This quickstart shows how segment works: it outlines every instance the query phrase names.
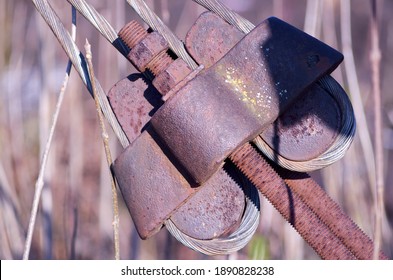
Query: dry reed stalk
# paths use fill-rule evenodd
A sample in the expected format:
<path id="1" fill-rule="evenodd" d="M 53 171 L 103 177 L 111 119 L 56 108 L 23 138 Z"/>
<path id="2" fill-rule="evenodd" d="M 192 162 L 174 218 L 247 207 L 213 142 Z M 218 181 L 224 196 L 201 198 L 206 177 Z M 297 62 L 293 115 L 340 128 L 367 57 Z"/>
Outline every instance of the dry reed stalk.
<path id="1" fill-rule="evenodd" d="M 43 153 L 40 168 L 39 174 L 35 186 L 35 190 L 33 202 L 25 245 L 23 256 L 23 260 L 27 260 L 29 257 L 33 233 L 37 215 L 38 210 L 39 202 L 42 192 L 44 185 L 44 177 L 53 138 L 57 122 L 61 107 L 64 97 L 67 86 L 72 65 L 69 60 L 67 67 L 66 72 L 62 86 L 59 95 L 54 114 L 52 118 L 52 123 Z M 76 34 L 76 13 L 74 7 L 72 10 L 73 18 L 75 21 L 73 19 L 72 36 L 73 40 L 75 40 Z"/>
<path id="2" fill-rule="evenodd" d="M 98 205 L 99 230 L 103 243 L 108 237 L 112 238 L 113 234 L 112 217 L 113 207 L 112 203 L 108 203 L 108 197 L 111 197 L 111 189 L 107 187 L 112 184 L 111 183 L 110 173 L 107 172 L 108 168 L 108 165 L 106 157 L 105 149 L 102 149 L 100 144 L 99 150 L 100 160 L 100 175 Z M 99 38 L 96 44 L 91 44 L 97 46 L 97 51 L 94 53 L 98 54 L 99 59 L 96 60 L 95 67 L 100 70 L 97 74 L 100 78 L 100 82 L 104 88 L 110 87 L 113 83 L 119 79 L 117 60 L 115 58 L 116 53 L 114 51 L 113 46 L 107 43 L 103 38 Z M 109 22 L 113 22 L 116 17 L 115 13 L 117 9 L 111 5 L 102 7 L 100 12 Z M 111 145 L 116 139 L 108 132 L 108 144 L 110 145 L 112 154 L 117 154 L 115 149 L 117 145 Z"/>
<path id="3" fill-rule="evenodd" d="M 54 170 L 57 163 L 57 149 L 58 141 L 53 140 L 53 135 L 49 136 L 52 121 L 53 125 L 53 134 L 57 123 L 57 118 L 63 103 L 64 96 L 64 92 L 59 95 L 57 107 L 56 108 L 57 112 L 52 115 L 51 110 L 53 106 L 51 82 L 49 78 L 53 74 L 54 64 L 56 60 L 55 53 L 56 47 L 56 43 L 49 39 L 49 35 L 51 35 L 46 26 L 37 15 L 36 18 L 39 44 L 42 48 L 40 55 L 39 72 L 42 88 L 39 97 L 38 122 L 39 126 L 39 158 L 43 158 L 43 154 L 47 151 L 47 158 L 45 163 L 41 162 L 43 171 L 38 177 L 36 184 L 36 190 L 39 184 L 43 184 L 38 187 L 42 188 L 40 196 L 41 202 L 41 211 L 40 215 L 42 228 L 42 250 L 44 259 L 52 259 L 52 251 L 53 247 L 52 236 L 53 226 L 52 222 L 53 218 L 52 187 Z"/>
<path id="4" fill-rule="evenodd" d="M 46 166 L 48 159 L 50 149 L 57 121 L 64 95 L 67 83 L 68 83 L 69 72 L 68 71 L 66 77 L 64 80 L 63 85 L 60 91 L 55 113 L 52 120 L 52 124 L 48 138 L 45 147 L 43 155 L 41 162 L 39 175 L 35 185 L 35 190 L 33 203 L 26 240 L 24 253 L 23 255 L 23 259 L 26 260 L 28 259 L 30 250 L 32 237 L 35 223 L 39 204 L 39 202 L 44 185 L 44 178 Z"/>
<path id="5" fill-rule="evenodd" d="M 109 146 L 109 140 L 108 134 L 105 127 L 103 114 L 102 114 L 100 105 L 98 101 L 98 96 L 96 88 L 94 71 L 92 61 L 91 45 L 89 43 L 86 38 L 85 50 L 86 48 L 86 57 L 88 65 L 89 72 L 89 76 L 91 83 L 93 93 L 101 130 L 101 134 L 104 145 L 107 163 L 108 165 L 108 170 L 110 170 L 110 166 L 112 163 L 112 158 Z M 113 202 L 113 221 L 112 223 L 113 227 L 114 241 L 115 259 L 118 260 L 120 259 L 119 234 L 119 214 L 117 193 L 115 181 L 113 174 L 111 173 L 112 198 Z"/>
<path id="6" fill-rule="evenodd" d="M 376 0 L 371 0 L 372 13 L 371 22 L 371 44 L 370 57 L 372 76 L 372 81 L 374 101 L 375 127 L 374 137 L 375 145 L 375 155 L 376 177 L 376 193 L 375 202 L 376 208 L 375 213 L 374 252 L 373 258 L 378 259 L 382 241 L 382 220 L 384 213 L 384 182 L 383 165 L 384 165 L 382 136 L 382 112 L 381 99 L 380 76 L 380 68 L 381 56 L 382 56 L 379 44 L 379 33 L 377 13 L 377 4 Z"/>
<path id="7" fill-rule="evenodd" d="M 1 214 L 0 223 L 3 230 L 0 231 L 0 259 L 4 257 L 8 259 L 20 258 L 23 251 L 23 230 L 21 224 L 24 203 L 19 203 L 19 198 L 25 199 L 24 194 L 19 192 L 22 190 L 13 186 L 21 186 L 29 180 L 31 172 L 27 163 L 23 159 L 26 144 L 25 140 L 26 134 L 24 130 L 21 86 L 23 65 L 26 57 L 23 54 L 23 49 L 16 38 L 8 36 L 13 32 L 26 32 L 19 26 L 13 26 L 17 22 L 10 13 L 10 5 L 2 1 L 0 4 L 0 22 L 4 29 L 0 38 L 4 38 L 0 44 L 0 83 L 2 95 L 0 93 L 0 142 L 0 210 Z M 20 4 L 14 7 L 14 12 L 22 17 L 19 22 L 26 23 L 26 8 Z M 24 172 L 19 178 L 17 175 L 18 170 Z M 12 78 L 18 79 L 18 82 L 14 82 Z"/>

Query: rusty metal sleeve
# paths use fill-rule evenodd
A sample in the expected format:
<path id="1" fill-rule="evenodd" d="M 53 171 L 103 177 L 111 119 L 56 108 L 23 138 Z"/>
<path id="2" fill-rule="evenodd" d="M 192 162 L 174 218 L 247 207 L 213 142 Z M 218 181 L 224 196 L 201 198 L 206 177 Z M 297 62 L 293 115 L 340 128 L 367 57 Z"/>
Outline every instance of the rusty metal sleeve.
<path id="1" fill-rule="evenodd" d="M 234 163 L 250 180 L 258 189 L 273 205 L 281 214 L 299 233 L 312 248 L 320 255 L 322 259 L 357 259 L 335 235 L 302 200 L 298 193 L 292 191 L 272 168 L 251 145 L 247 143 L 229 157 Z"/>

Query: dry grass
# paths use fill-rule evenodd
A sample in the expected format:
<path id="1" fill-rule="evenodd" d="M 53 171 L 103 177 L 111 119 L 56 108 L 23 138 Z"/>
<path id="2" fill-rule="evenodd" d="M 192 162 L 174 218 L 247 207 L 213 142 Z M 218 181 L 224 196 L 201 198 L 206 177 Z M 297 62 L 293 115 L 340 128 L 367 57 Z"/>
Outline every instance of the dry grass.
<path id="1" fill-rule="evenodd" d="M 12 1 L 0 0 L 0 25 L 4 28 L 0 35 L 0 188 L 0 259 L 21 259 L 33 198 L 35 181 L 38 177 L 41 157 L 67 62 L 67 58 L 49 29 L 34 9 L 30 1 Z M 71 75 L 56 129 L 44 179 L 44 187 L 33 238 L 30 259 L 113 259 L 112 207 L 110 183 L 97 115 L 92 99 L 75 73 Z M 264 1 L 248 0 L 238 12 L 255 24 L 272 15 L 277 15 L 295 26 L 306 29 L 341 51 L 345 48 L 346 62 L 333 75 L 343 84 L 356 104 L 358 125 L 356 139 L 345 157 L 334 165 L 314 174 L 330 194 L 370 237 L 374 235 L 375 215 L 375 165 L 373 159 L 374 113 L 370 59 L 371 41 L 370 25 L 371 7 L 370 1 L 364 0 L 348 2 L 335 0 L 305 1 L 296 0 Z M 261 221 L 256 240 L 231 258 L 266 257 L 277 259 L 313 259 L 318 257 L 263 198 Z M 144 241 L 139 240 L 127 210 L 120 198 L 120 246 L 122 259 L 184 259 L 207 258 L 182 246 L 164 230 L 150 240 Z M 393 124 L 393 101 L 393 96 L 389 91 L 393 85 L 393 36 L 392 1 L 376 1 L 379 6 L 379 46 L 382 57 L 380 68 L 382 130 L 391 134 Z M 116 82 L 129 74 L 132 69 L 122 56 L 83 19 L 79 16 L 77 43 L 81 50 L 87 36 L 92 46 L 95 64 L 95 73 L 106 92 Z M 202 9 L 190 1 L 152 1 L 146 1 L 182 39 Z M 393 257 L 393 180 L 392 139 L 384 137 L 383 163 L 385 173 L 385 213 L 382 220 L 381 247 L 389 256 Z M 117 30 L 136 15 L 125 1 L 106 1 L 89 1 Z M 64 1 L 51 1 L 67 27 L 71 26 L 70 6 Z M 114 136 L 109 130 L 110 145 L 114 158 L 122 151 Z M 227 0 L 222 2 L 233 8 L 239 1 Z M 353 44 L 346 44 L 349 35 Z M 342 6 L 351 4 L 349 11 Z M 350 35 L 344 33 L 349 27 Z"/>

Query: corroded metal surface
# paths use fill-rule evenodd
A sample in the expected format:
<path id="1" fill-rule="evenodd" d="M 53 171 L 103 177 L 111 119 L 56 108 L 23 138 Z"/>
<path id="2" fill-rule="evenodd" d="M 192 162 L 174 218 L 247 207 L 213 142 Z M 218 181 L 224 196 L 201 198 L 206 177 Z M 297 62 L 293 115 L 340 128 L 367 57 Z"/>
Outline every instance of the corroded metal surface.
<path id="1" fill-rule="evenodd" d="M 250 144 L 246 144 L 237 151 L 231 155 L 231 159 L 239 168 L 255 185 L 258 189 L 273 205 L 281 214 L 299 233 L 316 252 L 320 255 L 322 259 L 356 259 L 352 253 L 333 232 L 331 232 L 328 226 L 307 206 L 296 192 L 292 192 L 286 185 L 284 181 L 258 153 Z"/>
<path id="2" fill-rule="evenodd" d="M 193 189 L 187 196 L 180 191 L 179 196 L 167 194 L 167 188 L 171 187 L 171 179 L 177 181 L 176 173 L 164 171 L 175 170 L 169 160 L 162 160 L 166 157 L 145 133 L 125 151 L 114 164 L 114 170 L 122 193 L 141 238 L 148 238 L 160 228 L 165 220 L 174 213 L 177 207 L 183 204 L 182 209 L 177 217 L 177 226 L 190 235 L 198 239 L 210 239 L 227 234 L 236 229 L 244 211 L 245 197 L 237 184 L 223 171 L 214 176 L 199 190 L 198 195 L 190 198 L 190 194 L 197 190 Z M 134 141 L 146 127 L 152 115 L 162 104 L 159 93 L 139 74 L 133 74 L 119 82 L 110 90 L 108 97 L 115 113 L 130 142 Z M 163 96 L 168 92 L 184 85 L 192 75 L 187 75 L 192 71 L 180 58 L 174 61 L 167 54 L 161 53 L 144 62 L 155 76 L 153 82 Z M 139 42 L 133 39 L 132 30 L 137 32 L 136 37 L 140 39 L 146 38 L 147 33 L 141 32 L 141 27 L 136 23 L 129 23 L 119 34 L 129 46 L 138 46 Z M 192 189 L 188 183 L 184 183 L 184 178 L 180 188 L 175 186 L 175 191 Z M 201 216 L 202 212 L 197 212 L 206 206 L 206 211 L 215 216 Z M 151 148 L 153 154 L 148 153 L 146 158 L 141 159 L 143 152 Z M 180 219 L 181 215 L 192 217 L 192 219 Z M 150 156 L 159 158 L 160 162 L 158 163 L 156 158 L 149 160 Z M 150 194 L 145 194 L 146 189 L 153 190 Z M 194 227 L 196 222 L 200 223 L 200 227 Z M 147 209 L 152 209 L 147 216 Z M 133 160 L 126 159 L 133 156 Z M 163 201 L 162 194 L 166 197 Z M 161 167 L 155 167 L 160 163 Z M 148 178 L 153 180 L 144 180 Z"/>
<path id="3" fill-rule="evenodd" d="M 153 81 L 153 84 L 158 91 L 163 95 L 165 95 L 173 88 L 185 78 L 192 70 L 183 60 L 178 58 L 156 76 Z"/>
<path id="4" fill-rule="evenodd" d="M 121 29 L 118 33 L 119 38 L 120 38 L 125 45 L 130 49 L 132 48 L 145 37 L 146 37 L 148 33 L 147 32 L 137 21 L 133 20 L 132 20 L 123 27 Z"/>
<path id="5" fill-rule="evenodd" d="M 113 164 L 113 169 L 125 202 L 130 212 L 139 235 L 144 239 L 149 237 L 154 234 L 162 227 L 163 221 L 169 218 L 173 211 L 179 207 L 195 191 L 166 156 L 159 146 L 146 130 L 119 156 Z"/>
<path id="6" fill-rule="evenodd" d="M 283 151 L 292 159 L 309 158 L 329 146 L 334 138 L 340 122 L 340 112 L 332 99 L 317 86 L 309 87 L 321 76 L 330 72 L 342 59 L 341 55 L 312 38 L 273 18 L 261 24 L 260 33 L 252 32 L 216 64 L 211 66 L 233 42 L 226 44 L 212 56 L 203 58 L 211 68 L 202 72 L 189 82 L 182 83 L 168 102 L 152 119 L 154 130 L 148 129 L 115 161 L 114 170 L 119 176 L 119 185 L 141 237 L 147 238 L 160 229 L 164 220 L 170 217 L 184 233 L 194 238 L 209 239 L 227 235 L 236 227 L 244 207 L 244 196 L 231 178 L 221 171 L 216 172 L 227 155 L 273 204 L 323 259 L 337 259 L 369 258 L 372 251 L 372 243 L 319 187 L 306 174 L 284 173 L 285 182 L 249 144 L 243 144 L 269 125 L 297 99 L 292 108 L 288 110 L 265 136 L 272 146 Z M 195 182 L 199 183 L 207 182 L 200 188 L 192 188 Z M 319 143 L 318 147 L 307 146 L 308 142 Z M 303 97 L 297 100 L 299 93 L 309 90 Z M 169 64 L 158 72 L 165 71 Z M 387 258 L 381 253 L 380 258 Z M 165 194 L 165 199 L 159 194 Z"/>
<path id="7" fill-rule="evenodd" d="M 185 44 L 188 51 L 198 64 L 203 64 L 205 68 L 209 68 L 227 53 L 236 43 L 240 41 L 245 35 L 219 17 L 215 13 L 209 12 L 205 12 L 199 16 L 197 20 L 186 35 Z"/>
<path id="8" fill-rule="evenodd" d="M 342 123 L 341 114 L 336 101 L 330 95 L 326 93 L 317 85 L 313 85 L 306 93 L 293 103 L 291 107 L 262 133 L 263 140 L 279 155 L 290 160 L 303 161 L 318 157 L 329 148 L 334 141 Z M 187 34 L 186 39 L 186 43 L 187 49 L 196 61 L 208 68 L 216 62 L 237 43 L 240 39 L 244 37 L 244 34 L 223 20 L 215 14 L 211 12 L 205 12 L 200 16 Z"/>
<path id="9" fill-rule="evenodd" d="M 336 101 L 332 96 L 319 86 L 315 84 L 303 95 L 271 125 L 261 134 L 264 141 L 277 153 L 288 159 L 296 161 L 306 161 L 317 157 L 327 150 L 334 142 L 341 127 L 342 122 L 341 117 L 342 113 Z"/>
<path id="10" fill-rule="evenodd" d="M 161 107 L 152 118 L 151 122 L 157 132 L 178 161 L 198 184 L 202 184 L 222 166 L 223 162 L 234 150 L 255 137 L 277 118 L 301 93 L 322 76 L 331 72 L 342 61 L 342 55 L 333 49 L 314 38 L 276 18 L 269 18 L 247 35 L 220 60 L 187 84 Z"/>
<path id="11" fill-rule="evenodd" d="M 140 236 L 144 239 L 153 235 L 161 228 L 165 220 L 172 217 L 177 226 L 187 234 L 199 239 L 212 239 L 229 233 L 236 228 L 244 211 L 245 199 L 244 194 L 234 180 L 223 171 L 217 173 L 199 189 L 192 187 L 168 158 L 165 153 L 154 138 L 154 132 L 146 130 L 117 158 L 113 165 L 113 169 L 117 179 L 119 187 Z M 182 204 L 183 206 L 180 211 L 176 211 Z M 197 196 L 190 197 L 197 191 Z"/>
<path id="12" fill-rule="evenodd" d="M 149 121 L 154 112 L 164 103 L 161 100 L 161 96 L 157 91 L 140 73 L 137 74 L 133 74 L 115 84 L 108 93 L 108 98 L 112 108 L 119 122 L 129 141 L 132 142 L 141 134 L 142 130 Z"/>
<path id="13" fill-rule="evenodd" d="M 136 44 L 130 51 L 127 57 L 132 61 L 139 71 L 144 72 L 149 63 L 155 57 L 162 52 L 164 52 L 168 49 L 169 45 L 162 36 L 157 32 L 152 32 L 147 35 L 138 42 Z"/>
<path id="14" fill-rule="evenodd" d="M 203 185 L 200 189 L 186 204 L 181 207 L 171 216 L 171 220 L 176 224 L 177 228 L 190 237 L 204 240 L 216 238 L 228 235 L 234 231 L 238 226 L 241 220 L 245 205 L 245 197 L 243 191 L 222 168 Z"/>
<path id="15" fill-rule="evenodd" d="M 278 167 L 275 168 L 280 177 L 282 177 L 289 188 L 301 198 L 307 205 L 330 229 L 347 247 L 355 256 L 356 258 L 365 260 L 373 258 L 374 245 L 372 240 L 360 229 L 335 201 L 330 198 L 326 193 L 308 174 L 295 172 Z M 379 254 L 379 259 L 389 259 L 381 250 Z"/>

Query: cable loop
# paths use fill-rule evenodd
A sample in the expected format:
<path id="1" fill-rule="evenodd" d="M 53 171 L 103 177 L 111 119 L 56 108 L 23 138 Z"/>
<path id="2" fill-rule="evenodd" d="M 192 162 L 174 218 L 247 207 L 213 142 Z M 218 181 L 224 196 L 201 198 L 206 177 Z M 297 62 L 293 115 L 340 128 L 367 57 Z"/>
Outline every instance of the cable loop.
<path id="1" fill-rule="evenodd" d="M 356 128 L 356 124 L 354 114 L 351 103 L 347 95 L 340 85 L 331 76 L 327 75 L 320 79 L 317 83 L 337 101 L 342 115 L 342 121 L 341 128 L 336 139 L 329 149 L 316 158 L 306 161 L 296 161 L 290 160 L 278 154 L 263 140 L 261 135 L 257 137 L 254 141 L 256 145 L 268 158 L 282 167 L 293 171 L 302 172 L 307 172 L 320 169 L 332 164 L 343 157 L 350 146 L 354 138 Z"/>

